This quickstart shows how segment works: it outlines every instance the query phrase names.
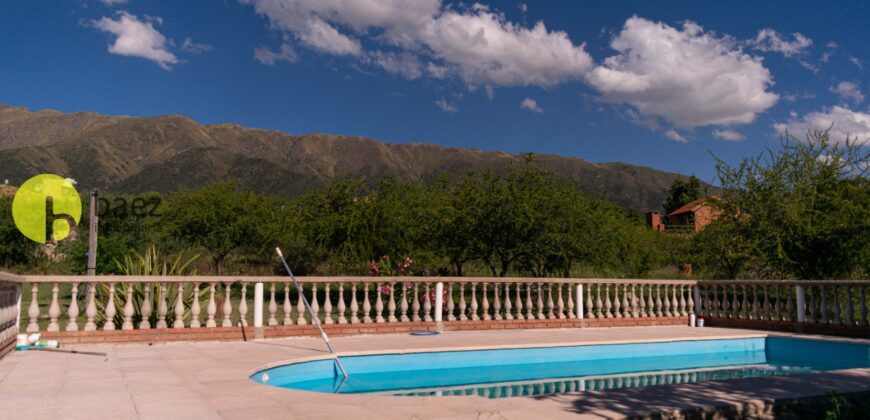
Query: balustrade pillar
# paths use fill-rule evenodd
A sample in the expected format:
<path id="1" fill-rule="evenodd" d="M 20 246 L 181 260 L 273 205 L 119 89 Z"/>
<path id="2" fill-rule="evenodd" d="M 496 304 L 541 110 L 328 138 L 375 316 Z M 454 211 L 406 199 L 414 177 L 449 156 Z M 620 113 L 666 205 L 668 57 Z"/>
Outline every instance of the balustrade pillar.
<path id="1" fill-rule="evenodd" d="M 338 314 L 338 324 L 347 324 L 348 321 L 345 315 L 346 310 L 346 306 L 344 298 L 344 287 L 343 283 L 339 283 L 338 300 L 337 308 Z M 392 297 L 392 290 L 391 295 Z"/>
<path id="2" fill-rule="evenodd" d="M 134 287 L 133 283 L 126 283 L 126 292 L 124 310 L 123 309 L 124 320 L 122 324 L 122 330 L 132 330 L 134 326 L 132 321 L 134 313 L 133 300 L 133 295 Z"/>
<path id="3" fill-rule="evenodd" d="M 79 283 L 74 281 L 71 288 L 71 297 L 70 302 L 67 313 L 68 317 L 68 321 L 65 330 L 70 332 L 74 331 L 78 331 L 78 319 L 79 315 L 78 298 L 78 289 Z"/>
<path id="4" fill-rule="evenodd" d="M 148 283 L 143 285 L 144 292 L 143 295 L 143 301 L 140 306 L 141 318 L 142 318 L 139 324 L 139 329 L 146 330 L 150 329 L 151 327 L 150 319 L 153 311 L 152 295 L 152 291 L 153 285 Z"/>
<path id="5" fill-rule="evenodd" d="M 283 286 L 283 304 L 282 302 L 283 317 L 282 321 L 283 325 L 293 325 L 292 312 L 292 306 L 290 298 L 290 283 L 284 283 Z"/>
<path id="6" fill-rule="evenodd" d="M 176 302 L 175 303 L 173 328 L 177 329 L 186 327 L 183 320 L 185 310 L 183 298 L 184 298 L 184 292 L 183 283 L 178 283 L 177 288 Z M 244 302 L 244 293 L 242 299 L 242 302 Z"/>
<path id="7" fill-rule="evenodd" d="M 453 283 L 447 283 L 446 288 L 447 286 L 447 315 L 448 313 L 447 321 L 455 321 L 456 319 L 454 312 L 455 308 L 452 295 Z"/>
<path id="8" fill-rule="evenodd" d="M 156 325 L 156 329 L 167 329 L 167 324 L 165 319 L 168 311 L 166 300 L 166 285 L 163 283 L 158 283 L 158 318 Z"/>
<path id="9" fill-rule="evenodd" d="M 323 306 L 324 313 L 324 324 L 334 324 L 335 322 L 332 316 L 332 306 L 330 294 L 330 283 L 324 283 L 324 308 Z M 380 317 L 380 310 L 379 315 Z"/>
<path id="10" fill-rule="evenodd" d="M 26 332 L 28 333 L 39 332 L 38 318 L 40 313 L 38 301 L 38 283 L 32 283 L 31 288 L 31 300 L 28 309 L 28 324 L 26 328 Z"/>
<path id="11" fill-rule="evenodd" d="M 200 313 L 201 315 L 200 296 L 200 284 L 197 282 L 195 282 L 193 292 L 193 301 L 191 307 L 191 317 L 190 328 L 201 328 Z M 259 294 L 260 304 L 261 304 L 259 316 L 262 322 L 262 283 L 257 283 L 260 285 Z M 256 309 L 255 312 L 256 315 Z"/>
<path id="12" fill-rule="evenodd" d="M 115 283 L 109 283 L 108 294 L 108 300 L 104 311 L 105 317 L 105 322 L 102 330 L 115 330 L 114 318 L 116 314 L 115 301 Z"/>
<path id="13" fill-rule="evenodd" d="M 247 316 L 248 309 L 246 293 L 247 289 L 247 283 L 243 282 L 241 285 L 241 295 L 239 305 L 238 305 L 240 321 L 243 327 L 248 327 Z M 183 328 L 183 321 L 181 325 Z M 183 305 L 182 308 L 183 311 Z"/>
<path id="14" fill-rule="evenodd" d="M 209 283 L 209 301 L 207 305 L 207 316 L 206 327 L 211 328 L 216 327 L 215 314 L 216 316 L 216 305 L 215 301 L 216 287 L 216 283 Z"/>
<path id="15" fill-rule="evenodd" d="M 471 299 L 470 308 L 471 320 L 476 321 L 480 319 L 477 312 L 478 308 L 477 300 L 476 295 L 476 283 L 472 282 L 471 285 Z"/>
<path id="16" fill-rule="evenodd" d="M 270 297 L 268 307 L 269 316 L 268 321 L 268 326 L 274 326 L 278 325 L 278 321 L 276 317 L 277 309 L 277 305 L 275 297 L 276 295 L 276 284 L 271 282 L 270 287 Z"/>
<path id="17" fill-rule="evenodd" d="M 49 316 L 49 323 L 47 327 L 47 331 L 52 332 L 60 331 L 58 319 L 60 314 L 60 308 L 58 300 L 59 290 L 59 286 L 56 281 L 52 286 L 52 297 L 48 312 Z"/>

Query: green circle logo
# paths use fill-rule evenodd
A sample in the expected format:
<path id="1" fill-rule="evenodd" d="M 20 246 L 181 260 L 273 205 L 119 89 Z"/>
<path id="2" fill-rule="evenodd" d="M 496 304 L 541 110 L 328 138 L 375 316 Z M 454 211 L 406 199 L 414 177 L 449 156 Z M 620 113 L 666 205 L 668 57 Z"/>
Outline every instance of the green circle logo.
<path id="1" fill-rule="evenodd" d="M 15 225 L 24 236 L 38 243 L 45 243 L 49 240 L 59 241 L 65 239 L 80 220 L 82 209 L 81 199 L 73 184 L 64 178 L 57 175 L 43 174 L 31 178 L 21 185 L 13 198 L 12 211 Z"/>

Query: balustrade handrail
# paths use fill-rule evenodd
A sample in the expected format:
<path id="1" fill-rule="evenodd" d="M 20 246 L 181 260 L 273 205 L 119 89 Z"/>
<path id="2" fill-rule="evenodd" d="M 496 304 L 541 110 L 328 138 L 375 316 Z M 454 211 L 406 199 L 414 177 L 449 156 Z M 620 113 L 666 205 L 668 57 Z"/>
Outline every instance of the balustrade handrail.
<path id="1" fill-rule="evenodd" d="M 765 285 L 788 286 L 853 286 L 870 285 L 870 280 L 699 280 L 697 284 L 706 285 L 714 285 L 718 286 L 733 285 Z"/>
<path id="2" fill-rule="evenodd" d="M 298 276 L 299 283 L 398 283 L 402 282 L 417 283 L 431 283 L 435 282 L 454 283 L 462 282 L 495 283 L 501 284 L 508 283 L 589 284 L 633 284 L 644 283 L 664 285 L 696 285 L 698 280 L 661 279 L 570 278 L 498 277 L 478 277 L 394 276 L 373 277 L 369 276 Z M 76 275 L 29 275 L 16 277 L 23 283 L 194 283 L 277 283 L 282 284 L 287 282 L 287 276 L 148 276 L 100 275 L 96 276 Z"/>

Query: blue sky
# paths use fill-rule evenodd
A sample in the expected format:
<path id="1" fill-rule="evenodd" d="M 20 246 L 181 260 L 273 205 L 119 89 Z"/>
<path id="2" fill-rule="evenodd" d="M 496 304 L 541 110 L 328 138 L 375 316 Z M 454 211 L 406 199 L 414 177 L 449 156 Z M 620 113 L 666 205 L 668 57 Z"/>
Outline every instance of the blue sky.
<path id="1" fill-rule="evenodd" d="M 777 145 L 778 133 L 787 128 L 794 131 L 835 123 L 835 138 L 850 133 L 870 142 L 870 45 L 870 2 L 761 1 L 753 2 L 608 1 L 595 3 L 570 1 L 461 3 L 433 0 L 244 0 L 208 1 L 96 0 L 86 1 L 0 1 L 0 102 L 29 108 L 131 115 L 183 114 L 204 123 L 228 122 L 297 134 L 319 132 L 365 136 L 391 142 L 417 142 L 515 152 L 555 153 L 598 162 L 622 161 L 715 179 L 711 151 L 731 162 Z"/>

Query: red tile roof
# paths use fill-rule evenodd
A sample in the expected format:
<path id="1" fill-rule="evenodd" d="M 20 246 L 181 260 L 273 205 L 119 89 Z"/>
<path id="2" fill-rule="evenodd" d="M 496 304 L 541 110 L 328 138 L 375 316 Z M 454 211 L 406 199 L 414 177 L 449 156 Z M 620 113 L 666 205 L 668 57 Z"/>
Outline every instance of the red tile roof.
<path id="1" fill-rule="evenodd" d="M 692 213 L 700 207 L 707 201 L 708 197 L 704 197 L 706 198 L 701 198 L 688 203 L 668 214 L 668 216 L 673 216 L 688 213 Z"/>

